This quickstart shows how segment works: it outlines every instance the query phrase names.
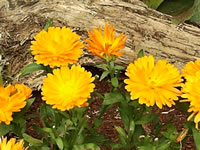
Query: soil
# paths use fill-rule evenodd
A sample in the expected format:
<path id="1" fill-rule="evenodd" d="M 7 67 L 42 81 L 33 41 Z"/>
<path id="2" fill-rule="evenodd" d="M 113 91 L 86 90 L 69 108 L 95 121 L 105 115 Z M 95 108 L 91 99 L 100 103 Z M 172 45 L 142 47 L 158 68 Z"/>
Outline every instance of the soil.
<path id="1" fill-rule="evenodd" d="M 100 133 L 114 142 L 119 142 L 118 135 L 115 129 L 114 130 L 114 126 L 119 126 L 123 127 L 122 121 L 121 121 L 119 116 L 120 116 L 118 109 L 118 104 L 116 104 L 106 111 L 102 117 L 102 122 L 101 126 L 97 129 L 99 133 Z M 184 124 L 187 120 L 187 117 L 185 113 L 180 111 L 175 107 L 170 108 L 166 107 L 162 108 L 161 110 L 156 107 L 153 107 L 152 110 L 155 114 L 159 114 L 159 115 L 160 122 L 167 122 L 168 120 L 172 120 L 173 125 L 175 126 L 178 132 L 184 131 L 183 130 Z M 90 119 L 89 120 L 89 124 L 93 124 L 93 118 L 97 115 L 98 111 L 100 108 L 103 100 L 96 96 L 94 96 L 91 103 L 88 108 L 87 113 Z M 41 99 L 40 91 L 34 91 L 33 94 L 36 98 L 28 113 L 38 114 L 41 103 L 44 103 Z M 41 122 L 38 118 L 34 118 L 34 119 L 27 120 L 27 133 L 32 136 L 39 139 L 41 138 L 32 128 L 32 124 L 35 124 L 41 127 Z M 108 84 L 106 79 L 102 81 L 101 82 L 96 80 L 94 83 L 95 83 L 95 91 L 99 92 L 99 93 L 103 94 L 109 91 L 110 89 L 110 85 Z M 192 135 L 187 135 L 185 138 L 186 140 L 184 144 L 182 143 L 181 142 L 182 146 L 181 150 L 196 150 L 194 142 Z M 86 66 L 85 68 L 93 73 L 93 75 L 101 75 L 101 71 L 94 67 L 90 67 Z M 145 130 L 148 134 L 152 134 L 154 129 L 152 128 L 151 123 L 144 126 Z M 101 146 L 101 150 L 112 150 L 110 146 Z M 122 74 L 119 79 L 121 82 L 126 78 L 124 74 Z M 162 130 L 166 130 L 165 126 Z M 169 112 L 163 114 L 162 112 Z"/>

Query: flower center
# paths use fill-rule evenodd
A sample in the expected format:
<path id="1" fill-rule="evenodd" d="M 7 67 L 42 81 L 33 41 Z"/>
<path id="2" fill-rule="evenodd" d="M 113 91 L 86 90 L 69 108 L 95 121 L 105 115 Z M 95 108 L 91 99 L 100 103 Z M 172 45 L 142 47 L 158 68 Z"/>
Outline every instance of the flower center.
<path id="1" fill-rule="evenodd" d="M 106 43 L 105 46 L 105 50 L 107 53 L 112 44 Z"/>
<path id="2" fill-rule="evenodd" d="M 157 87 L 158 85 L 158 83 L 156 79 L 149 78 L 149 81 L 148 79 L 147 83 L 149 87 L 149 88 L 153 89 Z"/>
<path id="3" fill-rule="evenodd" d="M 60 87 L 60 91 L 61 90 L 60 92 L 64 95 L 62 96 L 66 97 L 66 99 L 72 99 L 77 96 L 76 95 L 77 90 L 74 84 L 70 83 L 66 83 L 68 84 L 64 84 L 64 86 Z"/>

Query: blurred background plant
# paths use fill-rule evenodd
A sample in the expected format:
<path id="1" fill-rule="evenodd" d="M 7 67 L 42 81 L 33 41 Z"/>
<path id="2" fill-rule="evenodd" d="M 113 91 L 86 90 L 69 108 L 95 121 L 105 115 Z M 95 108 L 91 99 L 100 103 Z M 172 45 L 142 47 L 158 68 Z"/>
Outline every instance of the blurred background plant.
<path id="1" fill-rule="evenodd" d="M 143 1 L 147 6 L 152 8 L 163 13 L 173 16 L 171 19 L 173 23 L 174 22 L 176 24 L 185 23 L 183 22 L 188 21 L 194 24 L 199 25 L 200 25 L 200 0 L 143 0 Z"/>

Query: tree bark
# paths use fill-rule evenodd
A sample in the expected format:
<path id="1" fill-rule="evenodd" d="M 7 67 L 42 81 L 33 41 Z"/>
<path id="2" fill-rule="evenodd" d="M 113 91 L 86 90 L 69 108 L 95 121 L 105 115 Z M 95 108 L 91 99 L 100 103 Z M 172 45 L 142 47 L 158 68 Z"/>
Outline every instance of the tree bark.
<path id="1" fill-rule="evenodd" d="M 15 76 L 24 65 L 33 61 L 27 50 L 30 46 L 30 42 L 36 34 L 42 30 L 48 18 L 53 18 L 55 26 L 66 26 L 71 28 L 80 35 L 81 35 L 83 40 L 87 38 L 87 31 L 99 26 L 104 26 L 105 22 L 107 21 L 111 23 L 115 26 L 118 33 L 126 33 L 128 37 L 125 48 L 123 49 L 124 55 L 117 60 L 118 64 L 127 65 L 135 60 L 138 52 L 140 49 L 144 49 L 146 55 L 153 55 L 157 59 L 164 58 L 166 59 L 180 69 L 189 61 L 197 59 L 200 57 L 200 28 L 187 24 L 175 25 L 170 20 L 170 16 L 161 13 L 151 9 L 138 0 L 116 0 L 112 1 L 108 0 L 0 0 L 0 48 L 1 54 L 6 61 L 4 62 L 9 62 L 7 75 Z M 79 63 L 86 65 L 95 65 L 102 62 L 102 60 L 85 51 L 84 55 L 80 59 Z M 31 87 L 36 87 L 38 83 L 42 80 L 36 77 L 31 80 Z M 27 78 L 22 82 L 29 82 Z"/>

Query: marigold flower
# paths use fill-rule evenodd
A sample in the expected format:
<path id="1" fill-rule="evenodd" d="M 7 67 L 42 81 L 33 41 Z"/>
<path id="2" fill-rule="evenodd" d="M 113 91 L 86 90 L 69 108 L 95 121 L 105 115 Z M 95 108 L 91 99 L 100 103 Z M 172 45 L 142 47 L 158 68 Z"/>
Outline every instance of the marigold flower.
<path id="1" fill-rule="evenodd" d="M 31 95 L 32 90 L 23 84 L 16 84 L 15 86 L 9 85 L 8 86 L 4 88 L 5 87 L 0 86 L 0 123 L 3 122 L 8 125 L 13 120 L 12 116 L 13 112 L 18 112 L 26 105 L 26 101 L 25 100 L 29 98 Z"/>
<path id="2" fill-rule="evenodd" d="M 72 32 L 70 28 L 62 27 L 64 28 L 54 27 L 49 27 L 47 32 L 43 30 L 35 36 L 35 41 L 31 41 L 32 45 L 30 48 L 32 51 L 33 49 L 32 54 L 36 56 L 34 58 L 38 64 L 42 64 L 46 66 L 49 65 L 53 68 L 53 67 L 57 66 L 57 67 L 61 66 L 65 66 L 69 64 L 75 63 L 83 52 L 81 48 L 85 47 L 84 46 L 82 42 L 80 40 L 80 36 L 73 32 Z"/>
<path id="3" fill-rule="evenodd" d="M 194 119 L 195 125 L 196 123 L 196 127 L 198 130 L 198 124 L 200 121 L 200 90 L 199 85 L 200 87 L 200 71 L 198 71 L 195 75 L 191 76 L 187 76 L 187 81 L 184 85 L 182 89 L 183 94 L 182 95 L 183 98 L 188 98 L 185 100 L 181 100 L 181 102 L 190 102 L 190 106 L 189 107 L 188 112 L 192 112 L 192 113 L 188 118 L 189 121 L 194 115 L 196 115 Z"/>
<path id="4" fill-rule="evenodd" d="M 8 142 L 6 138 L 0 138 L 0 150 L 26 150 L 29 148 L 24 148 L 24 144 L 23 140 L 21 140 L 17 142 L 16 143 L 16 139 L 15 138 L 11 138 Z"/>
<path id="5" fill-rule="evenodd" d="M 195 75 L 199 70 L 200 72 L 200 60 L 196 60 L 195 62 L 191 61 L 185 65 L 184 69 L 182 70 L 183 74 L 182 75 L 187 79 L 188 76 L 195 76 Z"/>
<path id="6" fill-rule="evenodd" d="M 105 25 L 104 32 L 104 33 L 102 36 L 101 27 L 97 28 L 99 29 L 93 29 L 93 33 L 92 31 L 88 31 L 89 37 L 91 39 L 87 39 L 85 42 L 89 45 L 87 47 L 88 51 L 92 52 L 93 54 L 105 59 L 106 57 L 115 56 L 120 56 L 124 53 L 119 51 L 123 48 L 124 48 L 126 40 L 127 39 L 125 34 L 121 33 L 118 37 L 116 37 L 115 28 L 111 23 L 109 27 L 108 21 Z"/>
<path id="7" fill-rule="evenodd" d="M 63 111 L 71 109 L 75 107 L 87 106 L 88 105 L 87 101 L 90 96 L 90 93 L 93 92 L 95 85 L 91 82 L 95 80 L 91 73 L 86 71 L 80 65 L 76 66 L 74 64 L 71 68 L 71 69 L 67 67 L 62 67 L 59 69 L 55 69 L 53 70 L 53 74 L 48 74 L 44 81 L 42 88 L 43 101 L 44 100 L 48 104 L 53 105 L 53 108 L 61 109 L 59 110 Z"/>
<path id="8" fill-rule="evenodd" d="M 170 107 L 175 104 L 174 100 L 178 100 L 178 96 L 182 95 L 181 94 L 181 90 L 180 92 L 176 87 L 181 86 L 181 77 L 179 72 L 177 68 L 170 64 L 169 63 L 168 65 L 166 60 L 158 60 L 156 64 L 154 64 L 154 60 L 153 56 L 146 57 L 145 55 L 144 57 L 138 59 L 133 63 L 135 64 L 129 64 L 128 68 L 127 66 L 126 74 L 129 78 L 124 81 L 127 85 L 125 87 L 126 90 L 130 92 L 132 100 L 139 99 L 139 103 L 141 104 L 145 104 L 148 106 L 153 106 L 155 103 L 161 110 L 164 104 Z"/>

